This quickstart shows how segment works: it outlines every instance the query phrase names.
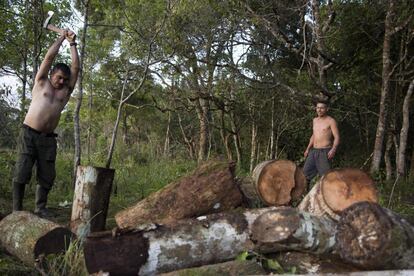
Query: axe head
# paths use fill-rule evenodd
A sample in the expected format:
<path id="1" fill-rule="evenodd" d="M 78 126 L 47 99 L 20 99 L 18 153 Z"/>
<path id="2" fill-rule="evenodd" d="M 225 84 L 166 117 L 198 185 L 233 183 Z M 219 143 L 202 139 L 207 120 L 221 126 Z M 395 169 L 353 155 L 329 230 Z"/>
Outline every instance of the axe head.
<path id="1" fill-rule="evenodd" d="M 44 22 L 43 27 L 44 28 L 46 29 L 49 24 L 52 17 L 53 17 L 54 13 L 53 11 L 48 11 L 47 15 L 48 15 Z"/>

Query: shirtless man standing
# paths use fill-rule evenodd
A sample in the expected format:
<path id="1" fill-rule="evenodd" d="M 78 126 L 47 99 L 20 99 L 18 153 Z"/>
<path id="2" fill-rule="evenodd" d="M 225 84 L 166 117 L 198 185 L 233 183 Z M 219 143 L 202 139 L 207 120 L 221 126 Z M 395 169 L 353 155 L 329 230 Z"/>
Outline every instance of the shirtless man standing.
<path id="1" fill-rule="evenodd" d="M 313 119 L 313 132 L 308 145 L 304 153 L 306 160 L 303 169 L 305 175 L 308 183 L 318 174 L 321 176 L 325 174 L 330 168 L 330 162 L 334 157 L 340 140 L 339 133 L 336 122 L 333 118 L 327 115 L 328 109 L 327 103 L 319 100 L 316 104 L 316 109 L 317 117 Z"/>
<path id="2" fill-rule="evenodd" d="M 13 178 L 13 211 L 23 210 L 23 201 L 25 186 L 30 180 L 33 166 L 36 162 L 38 186 L 36 186 L 35 205 L 35 213 L 43 217 L 51 216 L 46 208 L 47 197 L 55 178 L 55 164 L 57 143 L 54 131 L 58 124 L 62 110 L 66 105 L 75 86 L 79 70 L 79 61 L 75 39 L 75 35 L 72 31 L 64 30 L 59 38 L 49 48 L 36 76 L 32 93 L 32 100 L 24 121 L 19 137 L 18 146 L 18 157 Z M 50 72 L 50 78 L 48 77 L 49 71 L 62 43 L 66 39 L 70 44 L 70 48 L 72 63 L 70 68 L 66 64 L 58 63 L 54 67 Z"/>

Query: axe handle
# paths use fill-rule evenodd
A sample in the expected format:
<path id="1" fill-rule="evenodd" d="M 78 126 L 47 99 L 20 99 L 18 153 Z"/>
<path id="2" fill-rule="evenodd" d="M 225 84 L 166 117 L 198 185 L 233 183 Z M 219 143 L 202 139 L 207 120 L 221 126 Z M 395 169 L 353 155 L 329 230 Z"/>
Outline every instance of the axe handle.
<path id="1" fill-rule="evenodd" d="M 65 31 L 53 25 L 49 24 L 48 24 L 46 28 L 47 29 L 51 31 L 58 32 L 56 33 L 63 34 L 64 32 Z"/>

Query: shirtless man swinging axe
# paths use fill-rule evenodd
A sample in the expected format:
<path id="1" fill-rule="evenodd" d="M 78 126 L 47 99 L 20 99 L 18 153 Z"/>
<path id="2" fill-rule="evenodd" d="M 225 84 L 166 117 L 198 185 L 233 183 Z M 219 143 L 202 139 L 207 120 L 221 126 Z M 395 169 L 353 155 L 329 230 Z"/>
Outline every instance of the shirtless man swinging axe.
<path id="1" fill-rule="evenodd" d="M 23 209 L 23 201 L 25 186 L 30 180 L 33 166 L 36 164 L 36 168 L 37 182 L 35 200 L 35 213 L 43 217 L 50 217 L 51 215 L 46 206 L 48 194 L 55 180 L 55 165 L 57 144 L 56 139 L 57 136 L 54 131 L 58 124 L 61 113 L 68 101 L 76 83 L 79 70 L 79 59 L 75 40 L 76 36 L 73 31 L 60 29 L 50 24 L 50 20 L 54 13 L 49 12 L 44 24 L 44 28 L 59 33 L 60 37 L 50 46 L 40 66 L 35 78 L 32 93 L 32 100 L 20 132 L 18 143 L 18 155 L 13 178 L 13 211 L 18 211 Z M 56 63 L 52 69 L 52 64 L 64 40 L 69 41 L 72 62 L 71 66 L 61 63 Z"/>

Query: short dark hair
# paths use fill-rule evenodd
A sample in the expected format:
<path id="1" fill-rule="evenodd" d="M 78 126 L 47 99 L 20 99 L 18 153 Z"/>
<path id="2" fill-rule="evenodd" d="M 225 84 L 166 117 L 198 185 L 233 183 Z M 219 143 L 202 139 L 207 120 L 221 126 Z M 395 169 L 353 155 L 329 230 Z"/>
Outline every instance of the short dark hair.
<path id="1" fill-rule="evenodd" d="M 325 104 L 328 108 L 329 104 L 329 101 L 327 100 L 322 99 L 318 99 L 316 100 L 315 100 L 314 104 L 316 107 L 318 103 Z"/>
<path id="2" fill-rule="evenodd" d="M 63 63 L 57 63 L 52 69 L 50 73 L 52 75 L 57 71 L 59 70 L 63 72 L 66 76 L 70 78 L 71 74 L 71 71 L 69 66 Z"/>

